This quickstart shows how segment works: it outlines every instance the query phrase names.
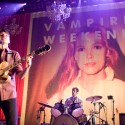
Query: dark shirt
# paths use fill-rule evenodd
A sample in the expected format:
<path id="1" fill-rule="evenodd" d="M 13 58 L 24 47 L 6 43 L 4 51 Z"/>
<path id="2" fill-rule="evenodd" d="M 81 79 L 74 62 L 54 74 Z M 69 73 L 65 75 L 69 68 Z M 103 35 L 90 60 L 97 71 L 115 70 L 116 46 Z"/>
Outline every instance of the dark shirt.
<path id="1" fill-rule="evenodd" d="M 82 100 L 80 98 L 76 97 L 72 97 L 74 96 L 71 97 L 66 99 L 65 104 L 67 107 L 74 103 L 78 103 L 81 108 L 82 106 Z"/>

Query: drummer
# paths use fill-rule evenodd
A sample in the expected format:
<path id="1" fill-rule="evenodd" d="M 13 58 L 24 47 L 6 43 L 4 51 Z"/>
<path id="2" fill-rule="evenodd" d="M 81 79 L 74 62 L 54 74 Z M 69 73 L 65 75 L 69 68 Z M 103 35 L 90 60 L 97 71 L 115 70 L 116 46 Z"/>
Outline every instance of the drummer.
<path id="1" fill-rule="evenodd" d="M 82 101 L 79 97 L 77 97 L 79 90 L 77 87 L 73 87 L 75 88 L 72 88 L 72 96 L 66 99 L 65 104 L 66 107 L 68 107 L 68 113 L 71 114 L 74 109 L 72 109 L 70 108 L 75 108 L 75 109 L 78 108 L 83 108 Z M 75 106 L 76 107 L 73 107 L 73 103 Z"/>

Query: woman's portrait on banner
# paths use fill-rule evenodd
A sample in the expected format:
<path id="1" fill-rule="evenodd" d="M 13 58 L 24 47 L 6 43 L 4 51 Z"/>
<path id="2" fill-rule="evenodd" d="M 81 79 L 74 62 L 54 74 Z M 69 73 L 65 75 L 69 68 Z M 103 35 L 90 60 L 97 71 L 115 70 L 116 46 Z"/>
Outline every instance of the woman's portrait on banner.
<path id="1" fill-rule="evenodd" d="M 65 56 L 57 72 L 46 88 L 46 94 L 49 101 L 47 102 L 53 106 L 55 101 L 60 101 L 61 99 L 66 100 L 66 98 L 70 96 L 71 91 L 73 87 L 77 86 L 80 89 L 79 96 L 83 101 L 84 114 L 90 114 L 90 111 L 93 110 L 93 106 L 92 102 L 94 101 L 91 97 L 95 98 L 94 106 L 102 119 L 110 124 L 112 123 L 112 115 L 113 109 L 116 114 L 115 116 L 116 118 L 116 122 L 118 125 L 118 114 L 124 112 L 125 112 L 125 109 L 123 105 L 124 105 L 125 101 L 122 99 L 125 93 L 125 74 L 125 67 L 124 63 L 125 61 L 125 57 L 120 48 L 118 44 L 117 39 L 112 37 L 114 35 L 113 34 L 112 30 L 104 28 L 103 26 L 99 26 L 99 25 L 94 24 L 89 27 L 82 27 L 76 35 L 76 42 L 72 42 L 72 41 L 67 42 L 67 51 Z M 115 107 L 116 108 L 112 109 L 112 100 L 108 100 L 108 96 L 112 96 L 115 102 Z M 100 102 L 103 103 L 105 107 L 101 107 L 101 111 L 98 101 L 102 101 Z M 100 121 L 100 119 L 96 118 L 96 122 Z M 87 100 L 88 97 L 90 97 L 90 101 L 89 99 Z"/>

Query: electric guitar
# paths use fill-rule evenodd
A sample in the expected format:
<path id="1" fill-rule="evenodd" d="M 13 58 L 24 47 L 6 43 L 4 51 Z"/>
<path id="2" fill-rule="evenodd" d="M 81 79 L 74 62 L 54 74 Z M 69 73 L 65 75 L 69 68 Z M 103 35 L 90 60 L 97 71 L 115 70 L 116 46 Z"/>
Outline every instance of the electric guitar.
<path id="1" fill-rule="evenodd" d="M 46 44 L 43 46 L 38 48 L 37 50 L 33 51 L 29 54 L 23 57 L 17 61 L 10 65 L 9 66 L 8 62 L 4 61 L 0 64 L 0 83 L 7 81 L 8 81 L 12 78 L 8 75 L 9 71 L 9 70 L 13 69 L 15 67 L 21 63 L 21 62 L 26 60 L 27 58 L 28 57 L 36 55 L 34 54 L 39 55 L 43 55 L 49 51 L 51 50 L 51 49 L 50 45 Z"/>

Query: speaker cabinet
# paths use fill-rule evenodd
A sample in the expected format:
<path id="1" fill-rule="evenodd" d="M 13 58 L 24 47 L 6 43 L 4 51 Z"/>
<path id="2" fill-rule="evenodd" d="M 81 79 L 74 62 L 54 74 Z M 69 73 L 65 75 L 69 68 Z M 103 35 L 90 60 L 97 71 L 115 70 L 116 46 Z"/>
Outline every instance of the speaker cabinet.
<path id="1" fill-rule="evenodd" d="M 120 113 L 119 115 L 119 119 L 120 125 L 125 125 L 125 113 Z"/>
<path id="2" fill-rule="evenodd" d="M 6 125 L 6 121 L 4 120 L 0 120 L 0 125 Z"/>

